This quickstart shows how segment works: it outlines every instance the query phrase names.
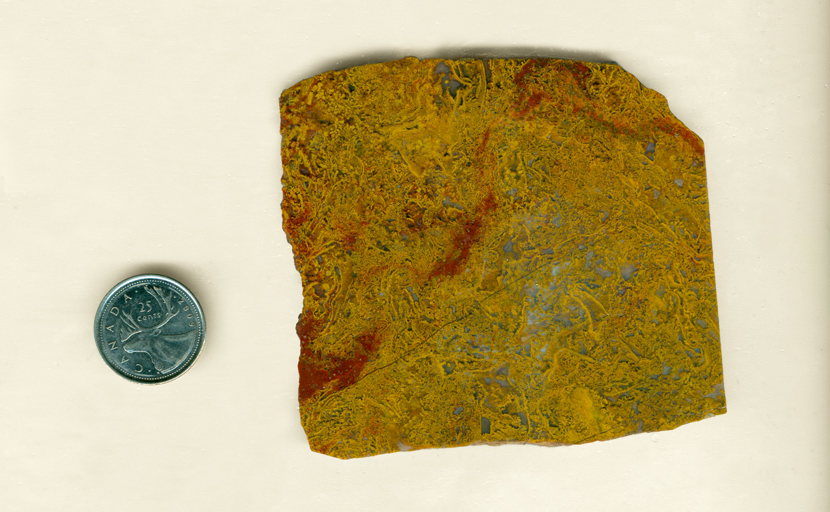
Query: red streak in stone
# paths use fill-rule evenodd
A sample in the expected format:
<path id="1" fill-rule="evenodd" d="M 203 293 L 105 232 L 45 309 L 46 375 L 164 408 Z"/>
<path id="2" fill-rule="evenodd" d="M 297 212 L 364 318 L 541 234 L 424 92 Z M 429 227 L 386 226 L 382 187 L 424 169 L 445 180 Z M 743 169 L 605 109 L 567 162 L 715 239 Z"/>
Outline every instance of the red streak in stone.
<path id="1" fill-rule="evenodd" d="M 528 101 L 528 105 L 527 108 L 529 109 L 534 107 L 537 106 L 546 95 L 544 93 L 540 92 L 532 95 L 531 96 Z"/>
<path id="2" fill-rule="evenodd" d="M 368 332 L 357 335 L 356 340 L 359 346 L 355 350 L 355 354 L 352 358 L 346 359 L 336 358 L 331 371 L 332 376 L 338 380 L 335 386 L 335 391 L 342 389 L 355 383 L 364 367 L 371 357 L 375 355 L 380 345 L 380 341 L 376 332 Z"/>
<path id="3" fill-rule="evenodd" d="M 541 92 L 537 92 L 530 96 L 530 97 L 527 101 L 525 108 L 517 112 L 518 117 L 524 116 L 532 109 L 539 105 L 542 99 L 550 99 L 550 97 L 547 93 Z"/>
<path id="4" fill-rule="evenodd" d="M 655 126 L 668 135 L 679 136 L 685 140 L 695 151 L 697 153 L 702 155 L 704 151 L 699 139 L 689 129 L 668 117 L 664 117 L 655 121 Z"/>
<path id="5" fill-rule="evenodd" d="M 478 147 L 477 147 L 475 156 L 479 161 L 483 160 L 487 147 L 489 141 L 490 133 L 490 129 L 489 127 L 484 130 L 482 135 L 482 139 Z"/>
<path id="6" fill-rule="evenodd" d="M 311 215 L 310 207 L 306 204 L 300 207 L 300 201 L 293 197 L 289 196 L 285 196 L 283 200 L 283 212 L 287 211 L 290 213 L 283 220 L 283 227 L 287 234 L 290 236 L 292 243 L 301 241 L 301 237 L 297 236 L 300 228 L 309 218 Z"/>
<path id="7" fill-rule="evenodd" d="M 575 62 L 571 71 L 575 79 L 582 89 L 587 91 L 587 80 L 591 74 L 591 70 L 586 66 L 580 62 Z"/>
<path id="8" fill-rule="evenodd" d="M 525 87 L 524 81 L 525 81 L 527 75 L 535 68 L 538 63 L 537 59 L 530 59 L 520 70 L 514 77 L 514 82 L 518 87 L 523 88 Z"/>
<path id="9" fill-rule="evenodd" d="M 583 116 L 589 117 L 613 133 L 631 136 L 636 136 L 638 132 L 627 119 L 607 119 L 589 105 L 575 98 L 570 101 L 570 109 L 573 114 L 581 112 Z M 542 99 L 550 98 L 543 92 L 538 92 L 533 94 L 528 98 L 529 91 L 526 83 L 528 76 L 540 63 L 533 59 L 526 63 L 514 77 L 514 82 L 519 90 L 517 105 L 526 105 L 520 110 L 516 112 L 517 116 L 523 116 L 540 103 Z M 669 135 L 680 137 L 692 147 L 694 151 L 702 156 L 704 149 L 698 137 L 687 128 L 671 117 L 664 117 L 650 122 L 655 128 Z M 553 64 L 560 71 L 568 70 L 581 89 L 587 92 L 588 82 L 592 73 L 591 68 L 580 62 L 566 62 L 558 61 Z M 638 126 L 639 131 L 647 126 Z"/>
<path id="10" fill-rule="evenodd" d="M 542 99 L 550 99 L 549 95 L 543 91 L 539 91 L 532 94 L 530 89 L 526 83 L 527 77 L 534 69 L 542 64 L 536 59 L 530 59 L 516 74 L 513 80 L 517 87 L 518 91 L 518 97 L 514 108 L 519 108 L 519 106 L 524 105 L 522 109 L 517 111 L 515 115 L 524 116 L 532 109 L 539 105 Z"/>
<path id="11" fill-rule="evenodd" d="M 496 156 L 492 151 L 488 150 L 488 146 L 491 133 L 492 122 L 488 128 L 487 126 L 482 134 L 480 143 L 478 144 L 472 157 L 472 163 L 483 173 L 487 170 L 495 167 L 496 161 Z"/>
<path id="12" fill-rule="evenodd" d="M 313 316 L 310 311 L 305 311 L 301 316 L 299 321 L 296 327 L 296 331 L 301 341 L 301 352 L 298 364 L 299 376 L 300 376 L 299 395 L 300 400 L 305 400 L 309 398 L 319 389 L 323 387 L 327 381 L 327 376 L 325 370 L 319 369 L 314 363 L 316 359 L 315 355 L 309 347 L 310 343 L 320 332 L 323 326 L 322 321 Z"/>
<path id="13" fill-rule="evenodd" d="M 342 247 L 345 249 L 350 250 L 354 249 L 357 238 L 355 233 L 346 233 L 343 238 Z"/>
<path id="14" fill-rule="evenodd" d="M 462 269 L 464 264 L 470 255 L 472 245 L 477 242 L 484 222 L 484 215 L 493 211 L 498 207 L 494 196 L 491 191 L 488 195 L 476 209 L 473 218 L 464 221 L 453 235 L 450 251 L 446 257 L 435 264 L 429 275 L 429 279 L 439 276 L 450 276 L 457 275 Z"/>
<path id="15" fill-rule="evenodd" d="M 436 263 L 429 275 L 429 279 L 440 275 L 449 276 L 455 275 L 460 272 L 462 264 L 468 259 L 472 244 L 476 241 L 482 222 L 482 218 L 476 218 L 472 220 L 465 222 L 461 227 L 459 231 L 454 234 L 452 244 L 452 248 L 448 257 Z"/>
<path id="16" fill-rule="evenodd" d="M 356 383 L 364 367 L 377 352 L 380 345 L 380 338 L 376 331 L 362 333 L 355 338 L 354 355 L 348 359 L 334 356 L 322 357 L 310 348 L 310 342 L 319 335 L 323 327 L 322 321 L 313 316 L 310 312 L 305 311 L 297 325 L 297 332 L 301 342 L 301 351 L 298 367 L 300 379 L 299 388 L 299 399 L 305 401 L 312 397 L 318 392 L 332 385 L 332 393 Z"/>
<path id="17" fill-rule="evenodd" d="M 498 205 L 492 191 L 490 191 L 487 196 L 477 208 L 477 213 L 480 215 L 494 211 Z"/>

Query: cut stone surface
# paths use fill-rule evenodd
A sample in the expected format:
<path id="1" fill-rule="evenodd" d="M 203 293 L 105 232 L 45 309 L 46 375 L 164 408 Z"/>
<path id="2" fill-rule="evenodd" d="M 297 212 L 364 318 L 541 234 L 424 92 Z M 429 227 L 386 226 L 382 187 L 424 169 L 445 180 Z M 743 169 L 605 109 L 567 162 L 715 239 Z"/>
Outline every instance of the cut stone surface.
<path id="1" fill-rule="evenodd" d="M 670 113 L 666 100 L 617 65 L 548 59 L 428 60 L 408 59 L 324 73 L 301 82 L 282 93 L 283 224 L 303 280 L 304 306 L 296 329 L 300 339 L 299 394 L 301 420 L 313 450 L 343 459 L 422 448 L 510 442 L 576 444 L 674 427 L 726 412 L 702 141 Z"/>

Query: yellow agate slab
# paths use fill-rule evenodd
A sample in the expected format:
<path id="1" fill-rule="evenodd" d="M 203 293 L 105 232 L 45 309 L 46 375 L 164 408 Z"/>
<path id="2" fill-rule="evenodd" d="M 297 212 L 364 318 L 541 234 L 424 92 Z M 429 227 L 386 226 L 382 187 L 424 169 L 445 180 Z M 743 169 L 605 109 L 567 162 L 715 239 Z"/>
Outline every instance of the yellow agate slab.
<path id="1" fill-rule="evenodd" d="M 616 65 L 549 59 L 427 60 L 408 59 L 324 73 L 301 82 L 282 93 L 283 224 L 303 281 L 304 306 L 297 328 L 300 343 L 299 390 L 301 420 L 312 450 L 344 459 L 414 449 L 488 443 L 576 444 L 675 427 L 726 412 L 702 141 L 671 114 L 665 98 Z"/>

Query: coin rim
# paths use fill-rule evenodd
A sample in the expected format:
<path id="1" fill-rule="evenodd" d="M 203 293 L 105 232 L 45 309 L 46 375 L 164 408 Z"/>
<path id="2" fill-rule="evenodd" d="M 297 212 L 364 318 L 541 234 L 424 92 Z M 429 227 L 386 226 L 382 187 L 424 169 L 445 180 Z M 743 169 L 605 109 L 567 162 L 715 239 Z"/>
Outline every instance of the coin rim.
<path id="1" fill-rule="evenodd" d="M 126 279 L 118 283 L 105 295 L 96 312 L 93 328 L 96 346 L 104 362 L 116 373 L 123 378 L 132 382 L 148 385 L 156 385 L 166 383 L 177 379 L 189 370 L 200 356 L 203 348 L 206 336 L 206 325 L 203 310 L 195 295 L 185 286 L 176 280 L 160 274 L 139 274 Z M 146 279 L 153 279 L 164 282 L 178 289 L 180 293 L 187 296 L 194 304 L 201 323 L 201 331 L 198 342 L 198 346 L 189 361 L 180 368 L 169 374 L 156 378 L 144 380 L 129 374 L 119 367 L 112 364 L 104 353 L 98 327 L 104 312 L 105 307 L 112 297 L 117 294 L 120 290 L 136 281 Z"/>

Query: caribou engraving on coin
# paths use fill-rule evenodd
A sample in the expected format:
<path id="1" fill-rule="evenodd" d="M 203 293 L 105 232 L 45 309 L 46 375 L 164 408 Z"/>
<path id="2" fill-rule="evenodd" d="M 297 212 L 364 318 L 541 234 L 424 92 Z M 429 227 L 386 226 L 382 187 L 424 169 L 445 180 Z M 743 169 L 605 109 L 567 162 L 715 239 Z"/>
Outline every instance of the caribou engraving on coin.
<path id="1" fill-rule="evenodd" d="M 141 275 L 125 280 L 110 291 L 99 306 L 95 321 L 95 333 L 98 349 L 109 366 L 123 377 L 143 383 L 159 383 L 174 379 L 188 369 L 200 352 L 204 337 L 204 317 L 196 298 L 181 284 L 167 277 L 158 275 Z"/>
<path id="2" fill-rule="evenodd" d="M 161 318 L 160 322 L 150 327 L 142 328 L 130 312 L 121 311 L 121 320 L 122 346 L 125 352 L 129 353 L 142 352 L 148 354 L 155 368 L 162 373 L 168 373 L 186 358 L 195 340 L 195 329 L 176 335 L 162 333 L 162 328 L 181 311 L 172 305 L 172 291 L 166 294 L 162 289 L 156 286 L 144 286 L 144 290 L 155 299 L 157 303 L 163 305 L 164 313 L 158 312 L 150 315 L 153 306 L 149 302 L 141 307 L 147 307 L 146 316 L 153 318 Z"/>

